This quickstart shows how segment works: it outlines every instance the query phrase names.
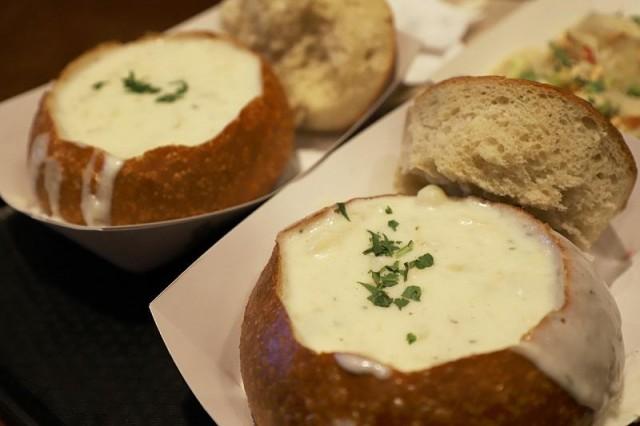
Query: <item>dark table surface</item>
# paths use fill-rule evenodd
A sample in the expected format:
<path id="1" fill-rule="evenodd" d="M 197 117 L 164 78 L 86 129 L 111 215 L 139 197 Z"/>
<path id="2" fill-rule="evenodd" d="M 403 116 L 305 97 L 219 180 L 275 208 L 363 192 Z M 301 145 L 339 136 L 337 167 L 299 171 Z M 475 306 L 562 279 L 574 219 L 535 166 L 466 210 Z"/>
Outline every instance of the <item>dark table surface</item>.
<path id="1" fill-rule="evenodd" d="M 149 302 L 226 230 L 207 236 L 200 245 L 172 263 L 147 274 L 131 274 L 118 269 L 40 224 L 14 212 L 0 201 L 0 395 L 0 425 L 209 425 L 213 423 L 190 392 L 172 361 L 153 323 L 148 307 Z M 8 0 L 0 2 L 0 101 L 51 80 L 68 61 L 99 42 L 110 40 L 131 40 L 147 32 L 164 30 L 215 4 L 212 0 L 151 1 Z"/>

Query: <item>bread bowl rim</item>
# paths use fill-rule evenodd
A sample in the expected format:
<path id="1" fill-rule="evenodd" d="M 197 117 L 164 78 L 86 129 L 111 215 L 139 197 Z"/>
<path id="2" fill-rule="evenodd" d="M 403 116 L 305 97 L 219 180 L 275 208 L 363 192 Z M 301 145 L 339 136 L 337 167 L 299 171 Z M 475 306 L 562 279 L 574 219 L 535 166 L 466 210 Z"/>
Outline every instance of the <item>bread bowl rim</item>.
<path id="1" fill-rule="evenodd" d="M 558 234 L 547 223 L 543 222 L 520 207 L 505 203 L 486 200 L 474 195 L 465 196 L 463 197 L 446 195 L 448 199 L 456 201 L 465 200 L 488 204 L 499 209 L 510 212 L 520 220 L 533 226 L 547 239 L 553 243 L 554 251 L 553 256 L 558 258 L 559 276 L 562 280 L 563 292 L 563 303 L 559 308 L 548 312 L 530 329 L 526 330 L 521 336 L 519 342 L 503 349 L 509 349 L 526 339 L 547 320 L 550 315 L 555 312 L 561 312 L 567 307 L 571 300 L 568 293 L 571 280 L 570 271 L 568 266 L 572 260 Z M 330 205 L 322 208 L 304 217 L 277 233 L 273 250 L 280 255 L 280 239 L 289 233 L 302 226 L 309 224 L 327 214 L 331 214 L 335 205 Z M 343 202 L 347 204 L 353 201 L 370 200 L 387 197 L 399 197 L 416 198 L 417 196 L 393 193 L 370 196 L 354 197 Z M 276 282 L 276 294 L 286 314 L 286 308 L 281 299 L 282 280 Z M 487 354 L 495 351 L 472 354 L 473 355 Z M 392 366 L 388 366 L 393 372 L 397 371 Z M 430 368 L 445 364 L 438 363 Z M 289 324 L 293 324 L 288 314 Z M 457 359 L 462 359 L 472 355 L 467 356 Z M 454 359 L 446 362 L 457 361 Z M 373 360 L 377 363 L 383 363 Z"/>

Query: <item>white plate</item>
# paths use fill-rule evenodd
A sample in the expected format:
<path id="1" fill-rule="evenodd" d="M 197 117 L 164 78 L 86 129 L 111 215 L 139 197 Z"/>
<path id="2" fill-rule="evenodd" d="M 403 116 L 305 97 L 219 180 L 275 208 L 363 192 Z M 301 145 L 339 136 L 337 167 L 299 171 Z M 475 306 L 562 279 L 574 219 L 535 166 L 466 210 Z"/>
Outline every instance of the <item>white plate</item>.
<path id="1" fill-rule="evenodd" d="M 309 174 L 289 185 L 258 209 L 208 251 L 151 303 L 150 308 L 162 336 L 175 362 L 186 381 L 207 412 L 222 426 L 252 425 L 241 382 L 238 350 L 240 325 L 246 300 L 273 248 L 275 236 L 279 230 L 319 208 L 358 196 L 368 196 L 394 192 L 393 181 L 407 105 L 401 107 L 341 147 Z M 542 43 L 560 32 L 588 11 L 587 2 L 575 0 L 540 0 L 526 5 L 493 30 L 478 38 L 454 60 L 437 73 L 437 80 L 459 74 L 477 74 L 491 68 L 512 50 L 535 43 Z M 613 232 L 624 234 L 627 251 L 637 250 L 640 242 L 640 228 L 628 225 L 639 216 L 640 195 L 636 189 L 628 208 L 617 221 Z M 640 333 L 640 313 L 627 305 L 620 305 L 623 310 L 625 341 L 640 345 L 633 336 Z M 640 296 L 640 286 L 633 287 L 626 286 L 625 297 Z M 624 262 L 626 258 L 605 259 L 614 263 Z M 635 157 L 640 159 L 640 151 L 635 144 Z"/>

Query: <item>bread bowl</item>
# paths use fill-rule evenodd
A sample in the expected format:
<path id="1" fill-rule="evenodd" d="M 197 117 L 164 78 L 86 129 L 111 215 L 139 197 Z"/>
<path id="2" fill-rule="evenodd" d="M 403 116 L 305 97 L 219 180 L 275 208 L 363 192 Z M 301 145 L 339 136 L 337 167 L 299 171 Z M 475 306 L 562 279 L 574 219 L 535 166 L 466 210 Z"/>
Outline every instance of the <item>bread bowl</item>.
<path id="1" fill-rule="evenodd" d="M 321 210 L 279 233 L 272 255 L 248 301 L 241 330 L 240 357 L 244 386 L 255 423 L 259 426 L 278 425 L 505 425 L 592 424 L 619 390 L 623 356 L 619 314 L 613 300 L 582 254 L 568 241 L 517 208 L 473 199 L 448 199 L 440 189 L 430 185 L 416 197 L 395 195 L 353 200 Z M 397 247 L 389 258 L 373 241 L 377 233 L 379 244 L 386 234 Z M 396 285 L 387 286 L 391 270 L 383 268 L 397 261 Z M 388 295 L 375 297 L 376 288 Z"/>
<path id="2" fill-rule="evenodd" d="M 41 100 L 31 131 L 28 162 L 38 204 L 45 213 L 75 224 L 100 225 L 121 225 L 153 222 L 211 212 L 255 199 L 271 191 L 292 155 L 293 133 L 292 117 L 282 86 L 266 61 L 230 39 L 207 32 L 190 32 L 168 35 L 153 35 L 127 44 L 109 43 L 89 51 L 68 65 Z"/>
<path id="3" fill-rule="evenodd" d="M 231 35 L 265 56 L 273 63 L 275 71 L 282 81 L 294 112 L 297 125 L 303 129 L 317 131 L 337 131 L 345 129 L 358 120 L 381 94 L 393 75 L 396 55 L 396 38 L 391 9 L 384 0 L 354 0 L 346 2 L 339 0 L 225 0 L 221 10 L 222 27 Z"/>
<path id="4" fill-rule="evenodd" d="M 615 214 L 624 208 L 636 180 L 637 171 L 634 159 L 619 131 L 603 116 L 587 102 L 570 93 L 549 85 L 523 80 L 487 76 L 453 78 L 429 87 L 416 97 L 407 115 L 399 169 L 399 186 L 402 192 L 411 192 L 429 183 L 441 185 L 451 194 L 473 194 L 521 206 L 584 249 L 588 249 L 599 237 Z"/>

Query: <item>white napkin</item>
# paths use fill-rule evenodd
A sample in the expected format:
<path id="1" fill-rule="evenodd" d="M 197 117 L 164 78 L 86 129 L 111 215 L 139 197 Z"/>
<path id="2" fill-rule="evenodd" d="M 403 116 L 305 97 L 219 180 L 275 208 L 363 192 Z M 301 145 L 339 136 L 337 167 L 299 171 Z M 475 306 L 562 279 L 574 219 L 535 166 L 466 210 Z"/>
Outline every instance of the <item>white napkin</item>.
<path id="1" fill-rule="evenodd" d="M 422 43 L 422 50 L 415 59 L 405 78 L 407 84 L 424 82 L 431 74 L 448 59 L 457 53 L 461 47 L 461 41 L 471 24 L 480 18 L 480 5 L 485 2 L 479 0 L 469 3 L 465 6 L 456 6 L 440 0 L 388 0 L 394 14 L 396 28 L 410 34 Z"/>

